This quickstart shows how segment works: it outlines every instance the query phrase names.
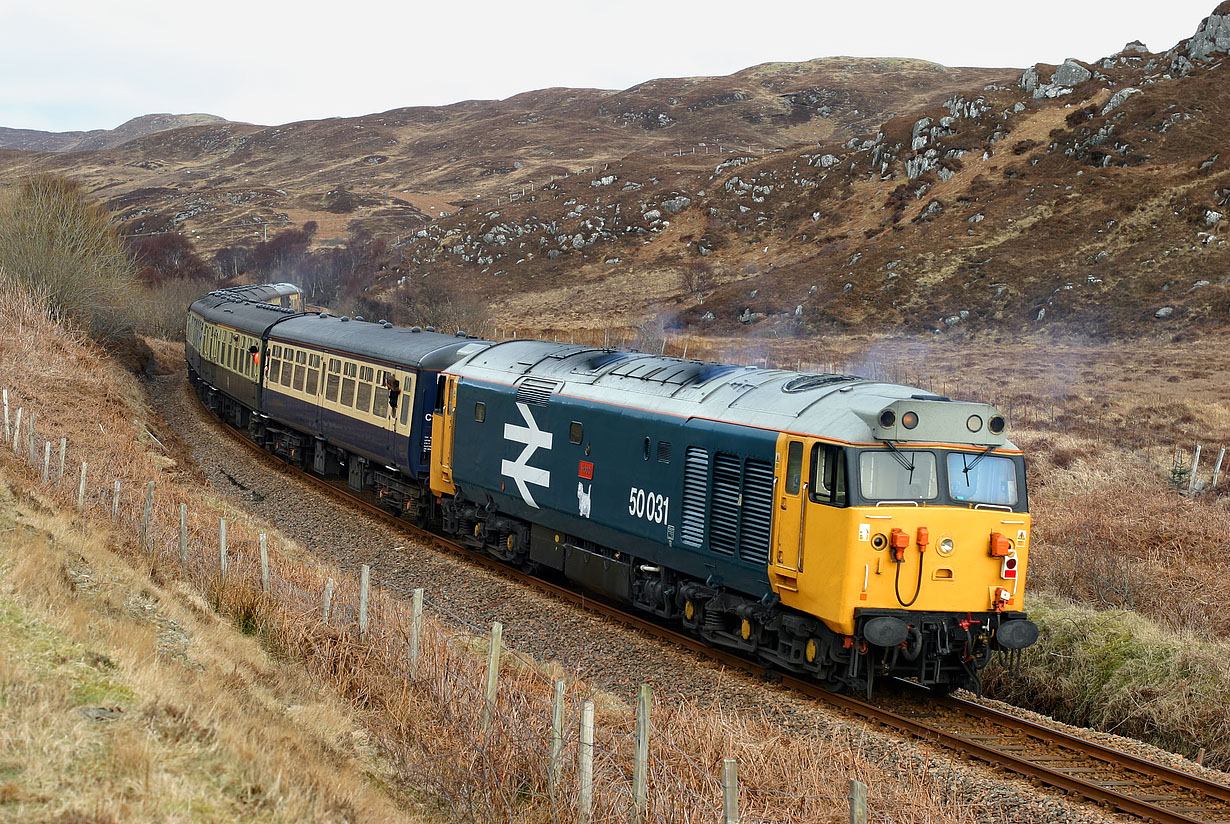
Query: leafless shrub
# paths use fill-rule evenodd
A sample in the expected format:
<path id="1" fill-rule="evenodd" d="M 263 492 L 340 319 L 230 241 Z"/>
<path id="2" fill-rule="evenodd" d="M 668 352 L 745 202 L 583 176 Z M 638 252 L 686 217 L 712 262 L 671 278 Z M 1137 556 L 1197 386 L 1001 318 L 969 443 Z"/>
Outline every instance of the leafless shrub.
<path id="1" fill-rule="evenodd" d="M 0 278 L 17 281 L 47 307 L 56 318 L 68 320 L 88 331 L 96 340 L 108 341 L 129 337 L 134 325 L 129 313 L 136 291 L 133 265 L 103 206 L 88 199 L 78 183 L 51 175 L 37 175 L 25 180 L 0 205 Z"/>

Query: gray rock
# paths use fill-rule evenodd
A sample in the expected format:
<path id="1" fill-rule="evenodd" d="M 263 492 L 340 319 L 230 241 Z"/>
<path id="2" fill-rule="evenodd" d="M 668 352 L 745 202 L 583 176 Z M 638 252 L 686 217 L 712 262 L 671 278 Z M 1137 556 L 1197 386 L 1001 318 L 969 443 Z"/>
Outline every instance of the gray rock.
<path id="1" fill-rule="evenodd" d="M 819 165 L 823 168 L 827 169 L 839 162 L 839 159 L 834 155 L 826 153 L 819 158 Z"/>
<path id="2" fill-rule="evenodd" d="M 850 256 L 849 260 L 848 265 L 852 266 L 856 264 L 861 258 L 861 253 L 856 252 Z"/>
<path id="3" fill-rule="evenodd" d="M 1211 210 L 1206 210 L 1204 217 L 1204 222 L 1207 227 L 1212 227 L 1218 224 L 1223 217 L 1222 213 L 1209 209 Z"/>
<path id="4" fill-rule="evenodd" d="M 705 322 L 710 322 L 716 319 L 716 317 L 712 311 L 706 311 L 701 315 L 701 320 Z"/>
<path id="5" fill-rule="evenodd" d="M 1092 72 L 1074 60 L 1069 58 L 1055 70 L 1050 81 L 1055 85 L 1068 87 L 1075 86 L 1092 78 Z"/>
<path id="6" fill-rule="evenodd" d="M 561 254 L 560 250 L 552 249 L 547 252 L 547 257 L 552 260 L 558 258 Z"/>
<path id="7" fill-rule="evenodd" d="M 794 313 L 796 317 L 803 315 L 804 305 L 800 304 L 796 306 Z"/>
<path id="8" fill-rule="evenodd" d="M 978 223 L 984 221 L 985 217 L 982 213 L 978 213 L 969 218 L 968 221 L 970 223 Z"/>
<path id="9" fill-rule="evenodd" d="M 1206 280 L 1199 280 L 1193 284 L 1192 289 L 1193 290 L 1206 287 L 1210 285 L 1210 281 Z"/>
<path id="10" fill-rule="evenodd" d="M 738 317 L 738 322 L 745 324 L 749 324 L 756 320 L 761 319 L 765 317 L 764 313 L 753 312 L 749 309 L 744 309 L 742 313 Z"/>
<path id="11" fill-rule="evenodd" d="M 612 265 L 620 263 L 621 259 L 617 257 L 611 257 L 613 258 L 608 258 L 603 262 L 608 265 Z"/>
<path id="12" fill-rule="evenodd" d="M 1037 67 L 1033 66 L 1025 70 L 1019 81 L 1019 85 L 1027 92 L 1032 92 L 1039 86 L 1039 77 Z"/>
<path id="13" fill-rule="evenodd" d="M 642 216 L 646 222 L 653 222 L 661 219 L 662 215 L 661 211 L 654 209 L 645 212 Z"/>
<path id="14" fill-rule="evenodd" d="M 1037 321 L 1041 321 L 1045 318 L 1046 311 L 1045 307 L 1041 307 L 1038 312 L 1035 319 Z"/>
<path id="15" fill-rule="evenodd" d="M 1230 52 L 1230 14 L 1218 14 L 1214 13 L 1202 21 L 1195 34 L 1186 43 L 1187 56 L 1194 60 L 1207 58 L 1211 54 L 1219 52 L 1223 53 Z"/>
<path id="16" fill-rule="evenodd" d="M 849 282 L 844 284 L 843 289 L 842 288 L 843 293 L 850 293 L 853 289 L 853 284 Z"/>
<path id="17" fill-rule="evenodd" d="M 617 175 L 612 174 L 608 175 L 605 175 L 590 182 L 590 187 L 600 187 L 609 185 L 613 183 L 618 179 Z"/>
<path id="18" fill-rule="evenodd" d="M 1174 307 L 1170 306 L 1166 306 L 1158 309 L 1154 314 L 1154 317 L 1158 319 L 1164 319 L 1172 315 L 1174 311 Z"/>
<path id="19" fill-rule="evenodd" d="M 1134 41 L 1127 43 L 1119 53 L 1119 54 L 1123 54 L 1127 52 L 1149 53 L 1149 49 L 1145 44 L 1138 40 L 1134 40 Z"/>
<path id="20" fill-rule="evenodd" d="M 937 199 L 933 199 L 924 208 L 920 214 L 920 218 L 927 219 L 939 214 L 942 212 L 944 207 L 941 201 Z"/>
<path id="21" fill-rule="evenodd" d="M 679 196 L 668 199 L 662 201 L 661 206 L 669 212 L 674 213 L 680 212 L 691 204 L 691 199 L 685 196 Z"/>
<path id="22" fill-rule="evenodd" d="M 1128 87 L 1115 92 L 1101 111 L 1101 115 L 1104 116 L 1118 107 L 1132 95 L 1141 93 L 1139 89 Z"/>

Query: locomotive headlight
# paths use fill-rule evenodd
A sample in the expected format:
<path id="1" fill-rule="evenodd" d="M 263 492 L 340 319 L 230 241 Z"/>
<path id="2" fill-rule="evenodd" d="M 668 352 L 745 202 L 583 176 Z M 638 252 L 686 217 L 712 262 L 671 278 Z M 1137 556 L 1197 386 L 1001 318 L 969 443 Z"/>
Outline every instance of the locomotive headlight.
<path id="1" fill-rule="evenodd" d="M 1002 433 L 1006 426 L 1006 422 L 1005 418 L 999 415 L 995 415 L 988 421 L 988 428 L 993 434 L 998 435 Z"/>
<path id="2" fill-rule="evenodd" d="M 903 414 L 901 420 L 902 425 L 907 429 L 913 429 L 917 426 L 919 421 L 918 416 L 915 412 L 910 411 Z"/>
<path id="3" fill-rule="evenodd" d="M 950 556 L 954 550 L 955 546 L 953 539 L 946 537 L 939 542 L 938 551 L 942 556 Z"/>
<path id="4" fill-rule="evenodd" d="M 967 420 L 967 428 L 972 432 L 977 432 L 982 428 L 983 422 L 982 418 L 977 415 L 971 415 Z"/>
<path id="5" fill-rule="evenodd" d="M 891 428 L 896 424 L 896 413 L 891 409 L 885 409 L 880 413 L 879 420 L 880 426 L 886 429 Z"/>

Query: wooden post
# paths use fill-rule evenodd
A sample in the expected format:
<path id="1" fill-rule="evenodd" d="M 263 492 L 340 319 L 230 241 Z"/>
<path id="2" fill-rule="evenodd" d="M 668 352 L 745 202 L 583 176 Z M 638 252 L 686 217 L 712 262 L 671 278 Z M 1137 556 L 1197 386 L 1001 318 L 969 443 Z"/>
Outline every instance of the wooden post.
<path id="1" fill-rule="evenodd" d="M 262 592 L 267 593 L 270 591 L 270 579 L 267 540 L 266 534 L 262 533 L 259 536 L 259 548 L 261 571 L 261 580 Z"/>
<path id="2" fill-rule="evenodd" d="M 849 818 L 850 824 L 867 824 L 869 816 L 869 810 L 867 804 L 867 786 L 856 779 L 850 779 L 850 814 Z"/>
<path id="3" fill-rule="evenodd" d="M 51 441 L 46 441 L 45 444 L 43 465 L 42 472 L 42 480 L 43 484 L 47 484 L 50 479 Z"/>
<path id="4" fill-rule="evenodd" d="M 549 763 L 549 790 L 551 799 L 555 799 L 559 789 L 562 776 L 563 731 L 565 703 L 564 704 L 566 684 L 564 680 L 555 680 L 554 688 Z"/>
<path id="5" fill-rule="evenodd" d="M 594 703 L 586 700 L 582 706 L 582 712 L 579 753 L 579 776 L 578 817 L 581 822 L 589 822 L 592 816 L 593 800 L 594 719 Z"/>
<path id="6" fill-rule="evenodd" d="M 413 592 L 411 627 L 409 642 L 409 654 L 411 674 L 417 674 L 418 666 L 421 653 L 421 636 L 424 590 L 417 587 Z"/>
<path id="7" fill-rule="evenodd" d="M 481 724 L 482 732 L 489 732 L 497 695 L 500 654 L 502 638 L 502 624 L 494 621 L 492 628 L 488 658 L 484 703 Z"/>
<path id="8" fill-rule="evenodd" d="M 15 454 L 19 452 L 20 448 L 20 434 L 23 411 L 23 407 L 18 407 L 16 414 L 15 427 L 14 425 L 12 440 L 12 450 Z"/>
<path id="9" fill-rule="evenodd" d="M 152 513 L 152 507 L 155 482 L 150 480 L 147 485 L 142 515 L 139 544 L 140 551 L 148 551 L 148 535 Z M 225 553 L 225 529 L 223 525 L 220 539 Z M 225 560 L 222 564 L 223 574 L 225 578 Z"/>
<path id="10" fill-rule="evenodd" d="M 370 579 L 370 567 L 366 564 L 362 564 L 360 571 L 360 590 L 359 613 L 358 619 L 360 635 L 365 637 L 368 627 L 368 602 Z"/>
<path id="11" fill-rule="evenodd" d="M 1226 449 L 1223 445 L 1220 450 L 1216 463 L 1211 482 L 1210 490 L 1214 489 L 1218 483 L 1221 469 L 1226 451 Z"/>
<path id="12" fill-rule="evenodd" d="M 57 482 L 58 486 L 62 485 L 63 478 L 65 473 L 67 445 L 67 437 L 62 437 L 60 441 L 59 460 L 59 465 Z"/>
<path id="13" fill-rule="evenodd" d="M 226 520 L 224 517 L 219 519 L 219 552 L 220 574 L 222 581 L 225 582 L 227 577 L 228 567 L 226 530 Z"/>
<path id="14" fill-rule="evenodd" d="M 35 444 L 35 427 L 36 417 L 35 413 L 31 411 L 27 428 L 27 443 L 26 448 L 29 461 L 34 466 L 36 459 Z"/>
<path id="15" fill-rule="evenodd" d="M 323 596 L 322 611 L 322 620 L 327 624 L 329 621 L 332 598 L 335 584 L 333 578 L 329 577 L 326 580 Z"/>
<path id="16" fill-rule="evenodd" d="M 83 462 L 81 466 L 79 488 L 77 498 L 77 507 L 79 511 L 84 513 L 84 499 L 86 484 L 88 462 Z M 19 416 L 20 418 L 20 409 Z"/>
<path id="17" fill-rule="evenodd" d="M 4 430 L 6 442 L 11 438 L 12 432 L 10 424 L 9 405 L 7 388 L 0 392 L 2 394 L 3 404 Z"/>
<path id="18" fill-rule="evenodd" d="M 737 762 L 732 758 L 725 758 L 723 762 L 721 783 L 723 794 L 723 824 L 739 824 Z"/>
<path id="19" fill-rule="evenodd" d="M 181 502 L 179 508 L 180 521 L 179 538 L 179 560 L 181 568 L 187 566 L 187 504 Z"/>
<path id="20" fill-rule="evenodd" d="M 113 493 L 111 509 L 111 516 L 113 520 L 118 518 L 121 488 L 121 480 L 115 479 L 113 486 Z"/>
<path id="21" fill-rule="evenodd" d="M 649 724 L 651 693 L 651 687 L 647 684 L 641 684 L 639 689 L 636 718 L 633 774 L 634 824 L 641 824 L 645 818 L 647 791 L 647 777 L 649 750 Z"/>
<path id="22" fill-rule="evenodd" d="M 1195 490 L 1195 486 L 1197 471 L 1200 460 L 1202 447 L 1198 444 L 1196 447 L 1191 468 L 1189 475 L 1189 479 L 1188 490 L 1189 494 L 1193 494 Z"/>

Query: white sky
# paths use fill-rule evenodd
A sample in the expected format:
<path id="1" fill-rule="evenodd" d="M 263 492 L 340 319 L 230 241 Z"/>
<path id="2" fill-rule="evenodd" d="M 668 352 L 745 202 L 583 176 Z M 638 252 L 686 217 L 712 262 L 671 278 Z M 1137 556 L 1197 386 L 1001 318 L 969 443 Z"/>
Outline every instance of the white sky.
<path id="1" fill-rule="evenodd" d="M 728 74 L 765 61 L 798 61 L 835 55 L 921 58 L 952 66 L 1025 66 L 1072 57 L 1089 62 L 1117 51 L 1136 38 L 1159 52 L 1192 35 L 1219 0 L 1118 0 L 1114 2 L 952 2 L 948 0 L 881 0 L 874 2 L 755 0 L 627 0 L 610 4 L 583 0 L 455 0 L 448 2 L 353 0 L 325 4 L 315 0 L 208 0 L 188 3 L 181 0 L 0 0 L 0 126 L 58 131 L 112 128 L 135 116 L 156 112 L 206 112 L 234 120 L 266 124 L 371 113 L 411 105 L 437 105 L 475 98 L 492 99 L 550 86 L 625 88 L 656 77 Z"/>

